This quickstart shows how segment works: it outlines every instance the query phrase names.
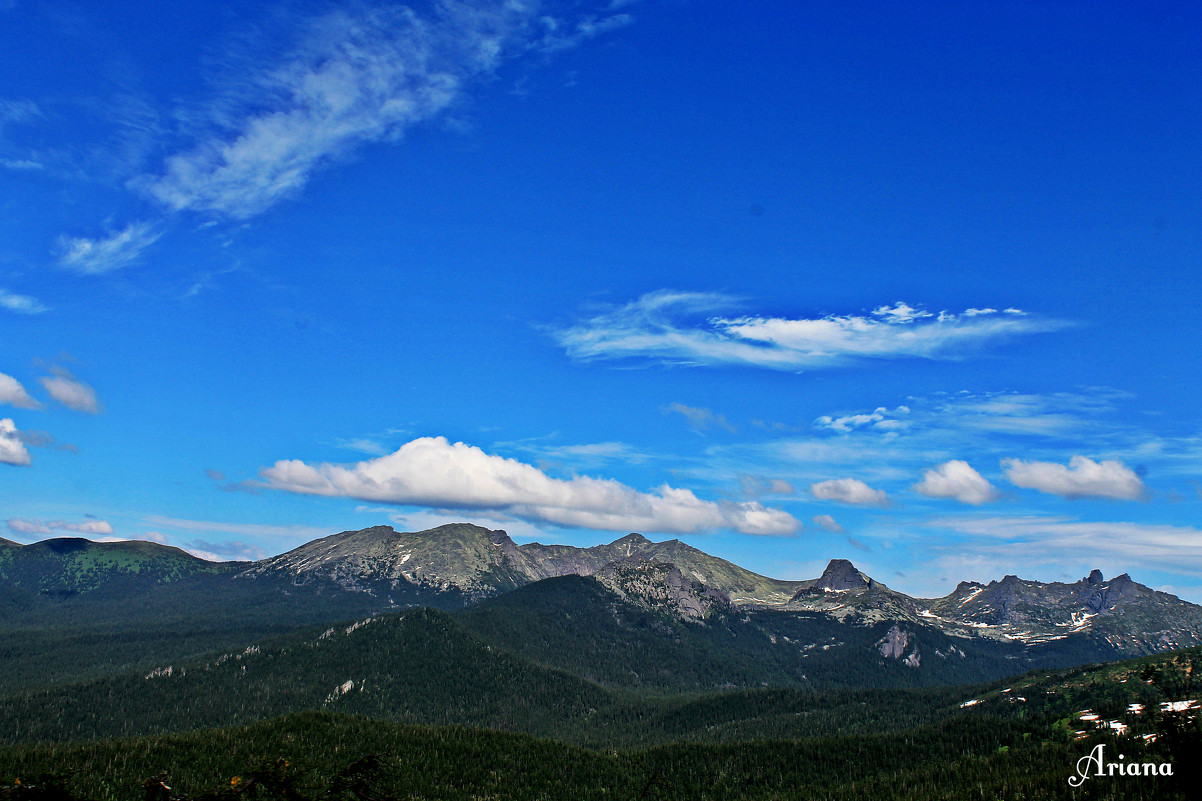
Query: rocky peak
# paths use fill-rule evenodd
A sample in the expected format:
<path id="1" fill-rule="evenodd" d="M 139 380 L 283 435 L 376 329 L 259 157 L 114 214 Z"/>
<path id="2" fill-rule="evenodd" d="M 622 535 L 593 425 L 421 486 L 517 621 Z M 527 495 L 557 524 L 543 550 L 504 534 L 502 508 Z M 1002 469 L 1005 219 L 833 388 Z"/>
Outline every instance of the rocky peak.
<path id="1" fill-rule="evenodd" d="M 499 545 L 514 544 L 505 530 L 491 530 L 487 532 L 487 536 L 490 542 L 495 545 Z"/>
<path id="2" fill-rule="evenodd" d="M 650 540 L 638 533 L 632 532 L 611 543 L 611 547 L 621 549 L 627 556 L 631 555 L 632 551 L 637 550 L 652 544 Z"/>
<path id="3" fill-rule="evenodd" d="M 667 610 L 685 619 L 697 620 L 706 617 L 714 607 L 728 607 L 731 601 L 726 593 L 684 576 L 676 565 L 656 560 L 633 557 L 611 563 L 596 573 L 595 578 L 620 596 L 646 607 Z"/>
<path id="4" fill-rule="evenodd" d="M 858 570 L 848 559 L 832 559 L 817 582 L 816 586 L 823 589 L 840 592 L 850 590 L 862 590 L 873 586 L 873 581 Z"/>
<path id="5" fill-rule="evenodd" d="M 1096 585 L 1101 584 L 1104 580 L 1103 574 L 1098 568 L 1093 569 L 1085 580 L 1087 582 L 1091 585 Z"/>

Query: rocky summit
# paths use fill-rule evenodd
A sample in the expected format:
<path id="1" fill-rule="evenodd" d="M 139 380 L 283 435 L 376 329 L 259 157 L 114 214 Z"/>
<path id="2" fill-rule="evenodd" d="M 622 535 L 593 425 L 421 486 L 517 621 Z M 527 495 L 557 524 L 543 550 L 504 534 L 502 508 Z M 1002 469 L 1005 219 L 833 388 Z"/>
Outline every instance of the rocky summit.
<path id="1" fill-rule="evenodd" d="M 682 620 L 702 620 L 719 611 L 818 614 L 842 624 L 900 626 L 887 651 L 898 651 L 901 634 L 925 629 L 960 638 L 1026 644 L 1081 642 L 1117 654 L 1149 653 L 1202 643 L 1202 608 L 1136 582 L 1125 574 L 1107 579 L 1098 569 L 1074 583 L 1043 583 L 1010 576 L 984 584 L 962 581 L 948 596 L 931 599 L 910 598 L 865 574 L 846 559 L 833 558 L 818 578 L 788 581 L 763 576 L 675 540 L 656 542 L 634 532 L 609 543 L 586 548 L 535 543 L 517 545 L 505 532 L 461 522 L 418 532 L 399 532 L 386 525 L 339 533 L 307 543 L 279 556 L 252 563 L 209 563 L 155 543 L 92 543 L 85 540 L 49 540 L 27 546 L 0 542 L 0 603 L 22 610 L 36 609 L 38 603 L 67 598 L 78 606 L 100 597 L 114 601 L 139 592 L 147 605 L 162 595 L 178 606 L 201 596 L 211 608 L 219 608 L 224 597 L 253 598 L 281 610 L 318 602 L 326 605 L 314 617 L 421 606 L 457 609 L 548 579 L 570 576 L 591 577 L 625 601 L 664 612 Z M 156 596 L 156 587 L 177 588 Z"/>

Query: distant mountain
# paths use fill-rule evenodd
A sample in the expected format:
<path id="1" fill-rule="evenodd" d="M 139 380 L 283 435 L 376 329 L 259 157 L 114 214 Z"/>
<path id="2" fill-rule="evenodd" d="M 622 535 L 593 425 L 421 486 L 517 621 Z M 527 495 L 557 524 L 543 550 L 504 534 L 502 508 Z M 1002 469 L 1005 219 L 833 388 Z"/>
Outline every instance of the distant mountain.
<path id="1" fill-rule="evenodd" d="M 1134 582 L 1126 573 L 1108 580 L 1096 569 L 1076 583 L 1038 583 L 1010 575 L 986 585 L 962 581 L 949 596 L 919 603 L 928 606 L 921 614 L 944 625 L 967 627 L 981 635 L 1030 643 L 1047 642 L 1089 633 L 1100 636 L 1120 653 L 1148 653 L 1202 644 L 1202 607 Z"/>
<path id="2" fill-rule="evenodd" d="M 332 535 L 309 543 L 284 554 L 249 566 L 240 574 L 244 577 L 281 576 L 298 585 L 328 582 L 348 590 L 367 592 L 385 599 L 407 587 L 433 594 L 453 594 L 469 602 L 489 597 L 538 580 L 566 575 L 591 575 L 622 559 L 652 560 L 675 566 L 682 575 L 731 596 L 733 603 L 783 604 L 803 582 L 781 581 L 764 577 L 675 540 L 657 543 L 633 533 L 608 544 L 584 548 L 534 543 L 518 546 L 505 532 L 463 523 L 445 525 L 424 532 L 400 533 L 386 526 Z"/>
<path id="3" fill-rule="evenodd" d="M 200 575 L 216 576 L 235 572 L 238 563 L 215 563 L 200 559 L 178 548 L 142 541 L 98 543 L 80 538 L 54 538 L 23 546 L 0 538 L 0 582 L 5 588 L 19 590 L 35 595 L 63 598 L 83 594 L 96 596 L 123 597 L 144 593 L 155 587 Z"/>
<path id="4" fill-rule="evenodd" d="M 23 546 L 0 541 L 0 631 L 23 632 L 21 655 L 0 686 L 27 686 L 46 670 L 55 676 L 92 675 L 103 666 L 142 665 L 148 642 L 159 656 L 184 656 L 310 625 L 418 606 L 455 610 L 510 596 L 539 597 L 539 609 L 553 608 L 558 594 L 581 587 L 558 579 L 589 576 L 608 593 L 600 604 L 615 621 L 640 621 L 641 631 L 670 632 L 694 656 L 722 639 L 715 632 L 744 619 L 758 635 L 731 634 L 737 655 L 717 656 L 714 670 L 692 671 L 690 684 L 831 680 L 832 672 L 818 665 L 840 663 L 830 651 L 854 642 L 855 659 L 885 659 L 915 673 L 888 679 L 901 684 L 953 680 L 1160 651 L 1202 643 L 1202 608 L 1138 584 L 1125 575 L 1107 580 L 1097 571 L 1073 584 L 1033 582 L 1009 576 L 985 585 L 964 582 L 945 598 L 915 599 L 882 584 L 843 559 L 833 559 L 818 578 L 791 582 L 765 577 L 675 540 L 657 543 L 635 533 L 593 548 L 516 543 L 504 532 L 460 522 L 421 532 L 397 532 L 387 525 L 330 535 L 273 558 L 251 563 L 210 563 L 173 548 L 145 542 L 95 543 L 80 539 L 56 539 Z M 587 640 L 597 659 L 624 650 L 617 641 L 624 626 L 604 623 L 593 604 L 586 624 L 608 634 Z M 509 606 L 516 625 L 499 627 L 567 645 L 573 636 L 547 634 L 559 625 L 550 613 L 543 623 L 521 623 L 527 609 Z M 643 684 L 657 653 L 652 640 L 646 640 L 639 675 Z M 94 642 L 98 627 L 127 637 L 127 649 L 112 635 Z M 79 667 L 65 666 L 60 654 L 70 651 Z M 999 666 L 976 665 L 977 658 L 1000 660 Z M 872 670 L 859 677 L 871 683 L 881 680 Z M 568 664 L 543 654 L 545 664 Z"/>

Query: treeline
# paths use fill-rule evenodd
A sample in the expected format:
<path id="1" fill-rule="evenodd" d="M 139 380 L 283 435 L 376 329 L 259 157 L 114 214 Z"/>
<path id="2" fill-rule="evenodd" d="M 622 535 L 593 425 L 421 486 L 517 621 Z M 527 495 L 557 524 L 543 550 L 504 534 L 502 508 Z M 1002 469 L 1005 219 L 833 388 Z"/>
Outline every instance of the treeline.
<path id="1" fill-rule="evenodd" d="M 421 728 L 328 713 L 303 713 L 246 727 L 128 740 L 1 748 L 0 775 L 13 778 L 3 793 L 8 801 L 68 801 L 67 797 L 34 797 L 29 786 L 56 789 L 79 801 L 235 801 L 272 798 L 281 801 L 427 799 L 466 801 L 477 799 L 679 799 L 683 801 L 818 799 L 908 799 L 1036 798 L 1045 799 L 1184 799 L 1192 796 L 1165 777 L 1105 777 L 1090 780 L 1078 791 L 1066 783 L 1084 750 L 1079 744 L 1038 740 L 1019 721 L 977 716 L 902 732 L 793 741 L 754 741 L 724 744 L 676 744 L 629 752 L 597 752 L 524 735 L 464 728 Z M 1112 749 L 1123 749 L 1129 759 L 1144 758 L 1134 741 L 1107 740 Z"/>
<path id="2" fill-rule="evenodd" d="M 768 738 L 780 739 L 896 731 L 936 723 L 956 715 L 986 712 L 1000 717 L 1055 721 L 1087 706 L 1108 717 L 1121 716 L 1129 703 L 1154 701 L 1155 692 L 1138 679 L 1124 683 L 1112 675 L 1123 666 L 1059 671 L 1016 680 L 1013 694 L 1000 694 L 1001 684 L 897 690 L 816 690 L 812 688 L 769 688 L 664 696 L 606 688 L 561 670 L 544 667 L 481 640 L 444 612 L 418 609 L 400 616 L 385 616 L 364 625 L 317 630 L 196 663 L 160 665 L 159 670 L 0 697 L 0 743 L 114 738 L 240 725 L 305 710 L 331 710 L 400 722 L 429 725 L 469 725 L 529 733 L 598 748 L 648 746 L 676 740 L 719 742 Z M 985 705 L 963 710 L 959 704 L 978 695 Z"/>

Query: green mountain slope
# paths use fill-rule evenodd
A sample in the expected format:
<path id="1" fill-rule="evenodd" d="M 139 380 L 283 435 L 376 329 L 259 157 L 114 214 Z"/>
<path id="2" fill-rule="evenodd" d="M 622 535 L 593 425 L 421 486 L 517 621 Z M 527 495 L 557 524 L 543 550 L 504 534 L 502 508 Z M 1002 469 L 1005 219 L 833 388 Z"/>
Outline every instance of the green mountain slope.
<path id="1" fill-rule="evenodd" d="M 717 605 L 701 620 L 680 616 L 673 605 L 639 604 L 636 597 L 622 598 L 593 577 L 569 576 L 537 582 L 454 614 L 484 640 L 543 665 L 558 668 L 606 685 L 659 692 L 710 691 L 740 687 L 776 686 L 826 689 L 842 687 L 914 687 L 970 683 L 1019 674 L 1036 667 L 1061 667 L 1110 658 L 1108 646 L 1087 638 L 1032 646 L 981 638 L 964 639 L 915 622 L 876 621 L 852 617 L 840 621 L 822 613 L 764 609 L 743 611 Z"/>
<path id="2" fill-rule="evenodd" d="M 98 543 L 80 538 L 56 538 L 21 546 L 6 540 L 0 542 L 0 581 L 5 587 L 19 589 L 35 595 L 62 598 L 86 593 L 95 598 L 131 597 L 144 593 L 153 588 L 202 574 L 215 575 L 231 573 L 239 567 L 234 563 L 214 563 L 199 559 L 178 548 L 141 541 Z"/>
<path id="3" fill-rule="evenodd" d="M 1033 674 L 1011 684 L 919 691 L 823 694 L 806 698 L 784 691 L 748 692 L 680 700 L 641 717 L 644 729 L 661 729 L 661 744 L 636 750 L 596 751 L 517 734 L 468 728 L 425 728 L 329 712 L 307 712 L 245 726 L 124 740 L 0 746 L 0 775 L 30 780 L 45 772 L 67 775 L 69 788 L 84 797 L 131 801 L 142 797 L 141 778 L 166 771 L 175 792 L 187 795 L 222 786 L 230 801 L 242 798 L 230 778 L 282 757 L 291 760 L 297 788 L 319 798 L 340 770 L 365 755 L 376 754 L 384 767 L 373 787 L 374 797 L 421 799 L 602 799 L 650 797 L 672 799 L 908 799 L 1019 798 L 1064 799 L 1100 798 L 1177 800 L 1195 797 L 1190 752 L 1165 750 L 1160 739 L 1165 731 L 1153 713 L 1162 696 L 1139 678 L 1144 665 L 1168 661 L 1162 656 L 1097 667 Z M 1175 777 L 1095 776 L 1079 791 L 1067 783 L 1080 759 L 1101 745 L 1112 760 L 1174 765 Z M 810 720 L 807 734 L 789 735 L 786 720 Z M 741 719 L 745 731 L 728 730 Z"/>
<path id="4" fill-rule="evenodd" d="M 430 724 L 458 723 L 528 730 L 551 730 L 613 700 L 605 691 L 574 676 L 534 665 L 485 644 L 439 611 L 422 609 L 301 636 L 292 635 L 203 663 L 165 665 L 144 675 L 125 675 L 71 686 L 24 692 L 0 700 L 0 742 L 114 737 L 236 724 L 307 709 L 327 709 Z"/>

